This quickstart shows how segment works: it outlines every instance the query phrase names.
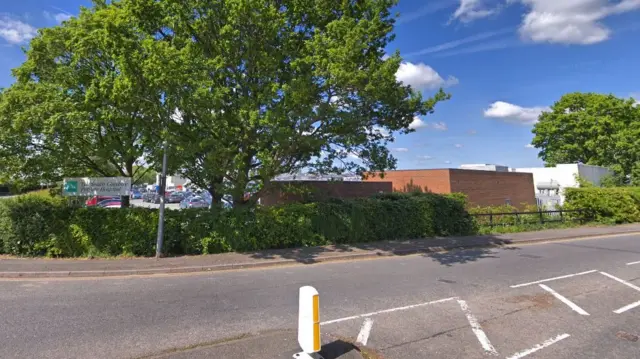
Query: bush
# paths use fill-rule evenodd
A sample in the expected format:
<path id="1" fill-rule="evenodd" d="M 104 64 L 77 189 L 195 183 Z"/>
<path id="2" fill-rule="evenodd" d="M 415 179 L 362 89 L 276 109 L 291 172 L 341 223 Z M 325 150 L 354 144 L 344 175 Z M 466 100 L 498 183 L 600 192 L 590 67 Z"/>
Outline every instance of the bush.
<path id="1" fill-rule="evenodd" d="M 244 251 L 377 241 L 473 234 L 475 230 L 474 221 L 465 209 L 465 198 L 459 195 L 440 195 L 429 193 L 391 194 L 350 200 L 332 200 L 314 203 L 289 204 L 271 207 L 261 207 L 249 210 L 198 210 L 166 211 L 165 226 L 164 251 L 169 255 L 218 253 L 232 251 Z M 81 256 L 116 256 L 121 255 L 150 256 L 155 253 L 158 211 L 143 208 L 111 209 L 70 207 L 64 199 L 33 196 L 24 196 L 0 202 L 0 246 L 5 253 L 26 256 L 76 257 Z"/>
<path id="2" fill-rule="evenodd" d="M 594 221 L 611 224 L 614 223 L 631 223 L 640 221 L 640 188 L 634 187 L 622 187 L 606 188 L 591 187 L 587 188 L 569 188 L 565 190 L 566 199 L 564 208 L 569 210 L 574 209 L 579 209 L 584 210 L 583 215 L 587 221 Z"/>
<path id="3" fill-rule="evenodd" d="M 0 244 L 4 253 L 27 255 L 31 256 L 48 254 L 48 250 L 57 244 L 64 244 L 68 239 L 68 233 L 67 228 L 72 210 L 64 205 L 63 199 L 37 196 L 20 196 L 15 198 L 0 200 Z"/>

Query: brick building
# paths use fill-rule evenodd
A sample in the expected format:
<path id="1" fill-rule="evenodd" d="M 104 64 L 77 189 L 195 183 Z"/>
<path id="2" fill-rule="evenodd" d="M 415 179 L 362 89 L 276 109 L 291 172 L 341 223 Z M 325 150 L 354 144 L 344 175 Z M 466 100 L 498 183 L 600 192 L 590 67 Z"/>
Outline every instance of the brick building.
<path id="1" fill-rule="evenodd" d="M 407 192 L 415 190 L 437 193 L 451 193 L 458 192 L 466 194 L 471 205 L 486 206 L 491 206 L 509 204 L 520 208 L 523 203 L 535 205 L 536 201 L 532 173 L 505 172 L 461 169 L 424 169 L 422 170 L 407 170 L 387 171 L 383 179 L 378 176 L 371 176 L 364 181 L 371 182 L 380 182 L 391 181 L 394 192 Z"/>

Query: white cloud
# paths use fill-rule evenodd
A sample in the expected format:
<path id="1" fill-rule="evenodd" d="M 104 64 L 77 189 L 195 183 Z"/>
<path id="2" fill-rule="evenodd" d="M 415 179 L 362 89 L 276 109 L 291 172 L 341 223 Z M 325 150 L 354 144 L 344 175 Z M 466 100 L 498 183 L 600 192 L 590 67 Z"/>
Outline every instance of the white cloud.
<path id="1" fill-rule="evenodd" d="M 460 0 L 460 5 L 454 13 L 452 18 L 459 20 L 463 22 L 470 22 L 474 20 L 490 16 L 496 13 L 499 9 L 488 9 L 486 5 L 483 0 Z"/>
<path id="2" fill-rule="evenodd" d="M 611 30 L 601 21 L 608 17 L 640 9 L 640 0 L 622 0 L 614 2 L 607 0 L 510 0 L 520 2 L 529 7 L 530 11 L 524 16 L 520 29 L 521 36 L 525 39 L 537 42 L 589 45 L 607 40 L 611 34 Z"/>
<path id="3" fill-rule="evenodd" d="M 531 124 L 535 123 L 542 112 L 549 110 L 549 108 L 543 107 L 532 107 L 528 108 L 500 101 L 495 101 L 490 107 L 484 111 L 484 116 L 490 118 L 495 118 L 504 120 L 510 122 L 517 122 L 525 124 Z"/>
<path id="4" fill-rule="evenodd" d="M 399 67 L 398 71 L 396 73 L 396 79 L 406 85 L 410 85 L 417 89 L 436 89 L 436 88 L 452 86 L 458 84 L 459 80 L 453 76 L 449 76 L 446 80 L 432 68 L 429 66 L 422 63 L 414 64 L 410 62 L 402 62 Z"/>
<path id="5" fill-rule="evenodd" d="M 390 131 L 385 128 L 375 125 L 377 126 L 373 126 L 371 130 L 369 130 L 365 129 L 365 131 L 371 138 L 375 135 L 381 135 L 383 140 L 386 139 L 391 139 L 392 137 Z"/>
<path id="6" fill-rule="evenodd" d="M 417 116 L 415 116 L 413 120 L 409 125 L 408 128 L 413 130 L 417 130 L 422 128 L 426 128 L 428 126 L 427 123 L 422 120 Z"/>
<path id="7" fill-rule="evenodd" d="M 344 149 L 339 149 L 338 148 L 337 153 L 341 155 L 346 155 L 347 158 L 352 159 L 356 159 L 354 160 L 360 159 L 359 153 L 355 151 L 348 151 Z"/>
<path id="8" fill-rule="evenodd" d="M 401 148 L 393 148 L 392 151 L 397 152 L 407 152 L 410 150 L 407 148 L 399 147 Z"/>
<path id="9" fill-rule="evenodd" d="M 448 128 L 446 124 L 447 123 L 441 122 L 436 122 L 438 123 L 433 123 L 432 126 L 434 129 L 442 131 L 446 131 Z"/>
<path id="10" fill-rule="evenodd" d="M 532 144 L 527 144 L 526 143 L 525 148 L 530 148 L 528 149 L 535 148 Z"/>
<path id="11" fill-rule="evenodd" d="M 61 22 L 69 20 L 72 16 L 68 14 L 64 13 L 59 13 L 54 16 L 54 17 L 56 21 Z"/>
<path id="12" fill-rule="evenodd" d="M 55 22 L 61 23 L 70 19 L 72 16 L 71 14 L 64 12 L 56 13 L 52 13 L 48 11 L 44 11 L 43 13 L 44 17 L 52 21 L 57 21 Z"/>
<path id="13" fill-rule="evenodd" d="M 516 46 L 521 45 L 521 43 L 517 40 L 506 40 L 502 40 L 490 41 L 459 49 L 438 53 L 433 56 L 438 57 L 446 57 L 466 54 L 470 54 L 489 51 L 499 50 Z"/>
<path id="14" fill-rule="evenodd" d="M 451 164 L 452 162 L 448 160 L 445 160 L 444 163 L 447 164 Z"/>
<path id="15" fill-rule="evenodd" d="M 400 15 L 400 16 L 396 22 L 397 25 L 410 22 L 425 16 L 439 11 L 449 7 L 453 4 L 451 0 L 442 0 L 438 1 L 430 0 L 427 4 L 416 10 L 412 12 L 408 12 Z"/>
<path id="16" fill-rule="evenodd" d="M 454 146 L 457 148 L 462 148 L 465 146 L 462 144 L 455 144 Z"/>
<path id="17" fill-rule="evenodd" d="M 477 134 L 477 131 L 474 129 L 472 129 L 467 132 L 469 135 L 473 135 Z"/>
<path id="18" fill-rule="evenodd" d="M 433 158 L 432 156 L 426 155 L 425 155 L 418 156 L 418 159 L 423 160 L 432 160 Z"/>
<path id="19" fill-rule="evenodd" d="M 640 92 L 635 92 L 637 93 L 632 93 L 631 92 L 630 97 L 636 100 L 636 103 L 640 103 Z"/>
<path id="20" fill-rule="evenodd" d="M 27 41 L 31 39 L 37 35 L 37 29 L 34 27 L 28 24 L 5 15 L 0 15 L 0 37 L 6 41 L 11 44 L 19 44 Z"/>
<path id="21" fill-rule="evenodd" d="M 466 44 L 488 39 L 494 37 L 505 34 L 514 32 L 514 28 L 508 27 L 510 28 L 505 28 L 494 31 L 485 32 L 481 33 L 471 36 L 456 40 L 451 41 L 437 45 L 432 46 L 418 51 L 405 54 L 404 56 L 407 57 L 436 53 L 447 50 L 453 49 Z"/>
<path id="22" fill-rule="evenodd" d="M 182 124 L 183 122 L 183 115 L 181 111 L 177 108 L 173 111 L 175 112 L 170 116 L 171 120 L 179 124 Z"/>

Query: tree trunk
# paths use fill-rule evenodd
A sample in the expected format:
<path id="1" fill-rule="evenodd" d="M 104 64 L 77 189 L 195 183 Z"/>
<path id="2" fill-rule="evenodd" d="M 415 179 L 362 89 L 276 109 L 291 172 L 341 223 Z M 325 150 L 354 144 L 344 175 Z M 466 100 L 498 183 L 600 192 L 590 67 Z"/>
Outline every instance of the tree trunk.
<path id="1" fill-rule="evenodd" d="M 133 179 L 134 181 L 133 174 L 133 166 L 134 160 L 130 159 L 125 164 L 125 168 L 127 175 L 131 177 L 132 183 L 133 186 Z M 130 206 L 130 195 L 126 196 L 121 196 L 121 208 L 129 208 Z"/>
<path id="2" fill-rule="evenodd" d="M 214 187 L 213 185 L 208 188 L 208 191 L 212 197 L 212 205 L 217 205 L 221 203 L 222 202 L 223 194 L 215 190 L 215 185 Z"/>

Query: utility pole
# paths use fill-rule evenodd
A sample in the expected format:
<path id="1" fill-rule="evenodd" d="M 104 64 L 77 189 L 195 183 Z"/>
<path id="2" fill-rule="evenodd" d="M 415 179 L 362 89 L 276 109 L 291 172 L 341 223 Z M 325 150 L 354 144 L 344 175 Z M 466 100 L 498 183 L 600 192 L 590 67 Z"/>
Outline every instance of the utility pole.
<path id="1" fill-rule="evenodd" d="M 167 166 L 167 161 L 168 143 L 166 138 L 163 143 L 163 152 L 162 169 L 160 179 L 160 187 L 159 192 L 160 198 L 159 217 L 156 250 L 156 259 L 161 258 L 162 254 L 163 239 L 164 225 L 165 203 L 166 178 Z"/>

